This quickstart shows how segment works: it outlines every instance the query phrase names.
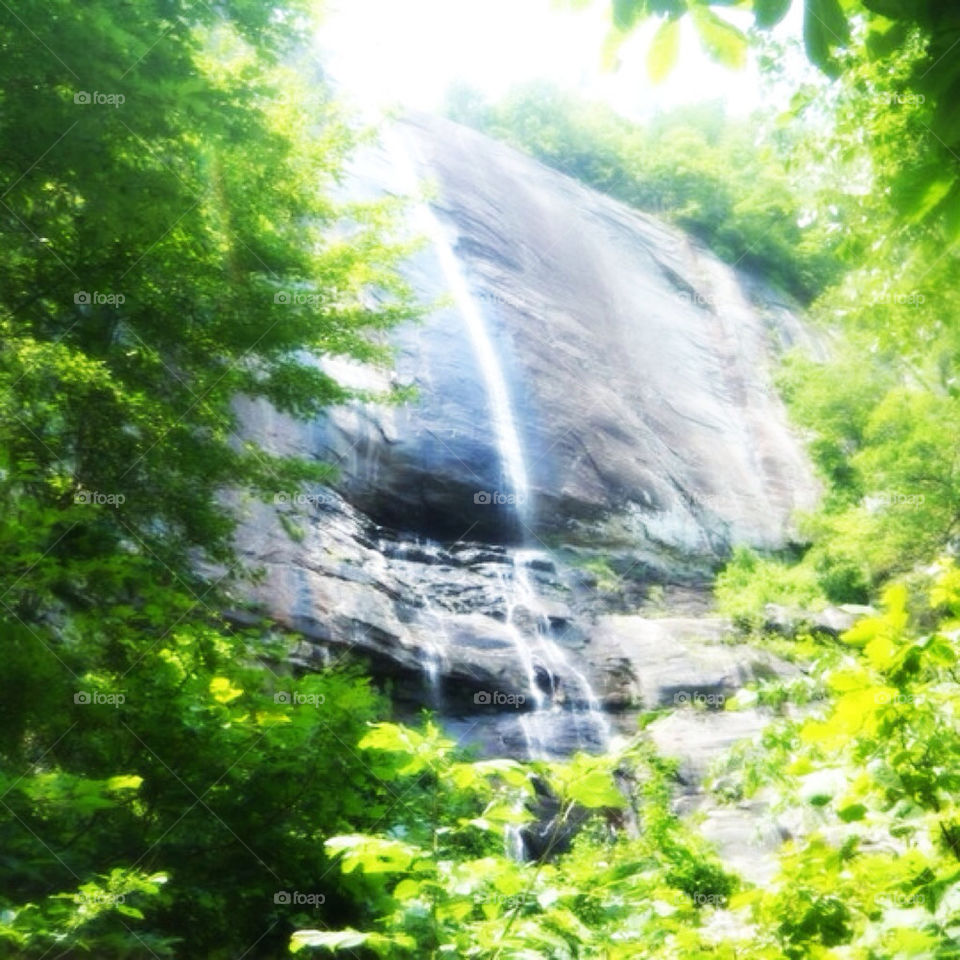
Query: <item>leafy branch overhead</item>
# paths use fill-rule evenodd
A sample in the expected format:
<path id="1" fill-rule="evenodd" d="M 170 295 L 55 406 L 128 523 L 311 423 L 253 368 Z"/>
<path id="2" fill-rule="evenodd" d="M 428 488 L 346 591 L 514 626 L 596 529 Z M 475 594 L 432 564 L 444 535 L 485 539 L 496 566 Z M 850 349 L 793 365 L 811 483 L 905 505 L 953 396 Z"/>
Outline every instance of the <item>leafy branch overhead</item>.
<path id="1" fill-rule="evenodd" d="M 734 5 L 721 0 L 614 0 L 611 9 L 611 34 L 606 48 L 609 60 L 626 37 L 648 18 L 660 19 L 646 59 L 650 76 L 657 81 L 664 79 L 678 61 L 680 20 L 690 18 L 705 50 L 720 63 L 736 68 L 745 64 L 751 27 L 757 38 L 779 26 L 794 7 L 802 6 L 803 45 L 810 61 L 830 77 L 836 77 L 866 62 L 884 63 L 910 50 L 911 68 L 898 95 L 914 97 L 923 106 L 924 158 L 905 164 L 900 179 L 903 210 L 945 230 L 951 243 L 960 236 L 960 59 L 955 52 L 960 36 L 960 7 L 937 0 L 748 0 Z M 904 186 L 916 183 L 914 190 Z"/>

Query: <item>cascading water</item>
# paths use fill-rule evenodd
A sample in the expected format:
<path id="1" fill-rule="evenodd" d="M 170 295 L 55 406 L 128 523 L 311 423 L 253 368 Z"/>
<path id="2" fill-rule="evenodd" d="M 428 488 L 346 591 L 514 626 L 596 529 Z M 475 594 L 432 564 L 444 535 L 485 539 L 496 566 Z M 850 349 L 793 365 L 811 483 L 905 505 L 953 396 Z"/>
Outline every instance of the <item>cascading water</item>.
<path id="1" fill-rule="evenodd" d="M 507 384 L 479 304 L 472 295 L 466 278 L 442 224 L 427 204 L 423 202 L 416 204 L 414 212 L 415 227 L 428 238 L 438 259 L 441 270 L 457 309 L 466 327 L 485 382 L 506 491 L 501 491 L 517 509 L 518 520 L 524 520 L 529 494 L 528 478 Z M 389 133 L 384 136 L 387 148 L 403 183 L 403 189 L 415 195 L 419 188 L 417 176 L 408 150 L 399 133 Z"/>
<path id="2" fill-rule="evenodd" d="M 428 686 L 429 704 L 433 710 L 443 710 L 442 673 L 447 660 L 447 650 L 449 642 L 444 611 L 434 604 L 429 594 L 414 578 L 408 584 L 420 603 L 420 623 L 426 629 L 417 634 L 419 642 L 424 645 L 425 659 L 422 663 Z M 388 546 L 384 540 L 379 540 L 375 563 L 386 563 L 385 557 L 389 553 L 403 560 L 408 560 L 408 554 L 412 551 L 421 563 L 423 557 L 436 557 L 438 549 L 437 545 L 429 541 L 417 539 L 413 543 L 396 547 Z"/>
<path id="3" fill-rule="evenodd" d="M 423 609 L 428 627 L 432 627 L 430 635 L 434 638 L 425 665 L 425 670 L 430 690 L 431 707 L 435 709 L 441 709 L 443 705 L 442 678 L 442 671 L 446 658 L 447 635 L 442 614 L 435 607 L 427 594 L 421 590 L 420 595 L 423 602 Z"/>
<path id="4" fill-rule="evenodd" d="M 577 689 L 572 692 L 577 699 L 572 703 L 568 703 L 567 710 L 577 718 L 580 744 L 584 746 L 592 744 L 602 747 L 608 743 L 611 735 L 611 729 L 606 715 L 586 676 L 572 664 L 561 647 L 550 636 L 552 630 L 549 619 L 530 580 L 530 562 L 541 556 L 535 550 L 517 550 L 514 555 L 514 565 L 515 589 L 525 606 L 537 618 L 537 636 L 540 642 L 540 648 L 552 678 L 564 678 Z M 552 691 L 555 705 L 557 690 Z"/>
<path id="5" fill-rule="evenodd" d="M 561 647 L 554 641 L 550 624 L 530 579 L 528 563 L 538 555 L 530 550 L 514 550 L 509 576 L 501 576 L 506 608 L 505 620 L 514 642 L 517 657 L 525 673 L 529 709 L 518 716 L 529 758 L 544 757 L 557 750 L 550 748 L 558 722 L 572 715 L 576 725 L 578 747 L 605 748 L 610 732 L 608 721 L 586 677 L 572 666 Z M 502 469 L 501 508 L 510 509 L 521 539 L 529 524 L 531 502 L 528 472 L 507 382 L 481 307 L 473 293 L 445 229 L 430 207 L 421 201 L 414 210 L 415 229 L 429 240 L 456 308 L 467 329 L 487 393 L 493 434 Z M 404 192 L 413 195 L 420 189 L 410 150 L 398 130 L 385 134 L 384 142 Z"/>

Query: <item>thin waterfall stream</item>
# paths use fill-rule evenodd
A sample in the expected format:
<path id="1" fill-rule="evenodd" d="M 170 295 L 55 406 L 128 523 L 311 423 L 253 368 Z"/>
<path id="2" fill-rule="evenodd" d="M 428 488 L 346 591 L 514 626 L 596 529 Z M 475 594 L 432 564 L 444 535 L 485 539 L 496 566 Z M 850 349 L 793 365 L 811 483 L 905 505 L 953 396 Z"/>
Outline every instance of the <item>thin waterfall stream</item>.
<path id="1" fill-rule="evenodd" d="M 512 562 L 500 579 L 505 607 L 505 621 L 525 676 L 528 709 L 518 715 L 529 759 L 544 758 L 556 752 L 551 746 L 551 732 L 564 714 L 575 721 L 578 747 L 599 750 L 609 743 L 610 724 L 585 674 L 574 666 L 553 635 L 554 631 L 530 575 L 530 563 L 546 555 L 526 547 L 512 550 Z M 502 496 L 488 508 L 509 510 L 522 540 L 528 540 L 531 499 L 528 469 L 506 377 L 485 318 L 483 307 L 474 295 L 444 225 L 426 202 L 418 202 L 414 210 L 415 229 L 427 238 L 437 258 L 447 288 L 468 334 L 486 389 L 493 437 L 501 465 Z M 384 135 L 384 143 L 406 194 L 416 195 L 420 188 L 413 153 L 398 130 Z M 432 619 L 438 619 L 442 613 L 425 598 L 424 608 Z"/>

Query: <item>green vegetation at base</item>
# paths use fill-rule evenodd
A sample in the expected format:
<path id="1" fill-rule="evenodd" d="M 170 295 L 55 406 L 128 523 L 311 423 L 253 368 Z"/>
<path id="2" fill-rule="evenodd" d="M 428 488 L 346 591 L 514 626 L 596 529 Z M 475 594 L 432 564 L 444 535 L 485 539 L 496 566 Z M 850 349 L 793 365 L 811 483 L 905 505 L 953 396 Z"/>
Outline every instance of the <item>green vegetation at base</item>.
<path id="1" fill-rule="evenodd" d="M 369 928 L 296 932 L 292 949 L 348 954 L 360 946 L 381 958 L 468 956 L 483 960 L 541 957 L 599 960 L 715 958 L 726 960 L 876 960 L 881 957 L 946 959 L 960 956 L 960 703 L 956 695 L 960 601 L 960 570 L 945 562 L 915 592 L 898 583 L 884 592 L 882 613 L 861 622 L 821 655 L 799 701 L 808 712 L 774 721 L 758 740 L 738 746 L 714 777 L 715 796 L 721 805 L 758 797 L 795 830 L 779 852 L 777 877 L 762 889 L 727 874 L 691 825 L 671 813 L 674 768 L 654 754 L 642 737 L 605 759 L 578 756 L 566 764 L 464 763 L 431 725 L 421 731 L 379 724 L 360 745 L 375 759 L 377 775 L 410 793 L 416 816 L 402 815 L 376 835 L 354 834 L 327 840 L 344 873 L 362 883 L 370 910 Z M 532 822 L 531 810 L 543 811 L 548 796 L 552 818 L 538 825 L 544 838 L 544 854 L 528 863 L 502 855 L 512 832 Z M 726 705 L 729 710 L 784 701 L 750 688 Z M 567 849 L 565 826 L 580 821 L 577 837 Z"/>
<path id="2" fill-rule="evenodd" d="M 302 930 L 293 936 L 294 951 L 312 948 L 347 954 L 361 945 L 380 957 L 593 957 L 666 956 L 675 954 L 657 952 L 678 936 L 690 943 L 703 908 L 726 904 L 737 885 L 702 840 L 671 813 L 671 766 L 658 758 L 640 741 L 609 757 L 575 756 L 570 762 L 521 764 L 507 759 L 466 763 L 431 724 L 422 731 L 382 723 L 359 745 L 371 755 L 378 775 L 410 799 L 409 806 L 378 835 L 354 834 L 327 840 L 345 874 L 356 878 L 370 907 L 370 930 Z M 536 858 L 523 861 L 507 855 L 512 834 L 526 827 L 537 840 Z"/>

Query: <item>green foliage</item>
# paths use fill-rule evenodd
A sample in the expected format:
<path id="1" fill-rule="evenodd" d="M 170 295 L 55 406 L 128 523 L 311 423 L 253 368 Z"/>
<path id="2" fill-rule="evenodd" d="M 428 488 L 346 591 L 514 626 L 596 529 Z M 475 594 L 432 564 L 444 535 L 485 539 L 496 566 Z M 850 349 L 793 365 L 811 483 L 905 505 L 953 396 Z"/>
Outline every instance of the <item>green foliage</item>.
<path id="1" fill-rule="evenodd" d="M 333 880 L 325 881 L 324 835 L 366 825 L 387 799 L 350 749 L 383 706 L 355 672 L 275 678 L 262 658 L 288 659 L 288 643 L 262 629 L 239 632 L 221 619 L 230 577 L 241 572 L 230 545 L 234 522 L 223 495 L 230 486 L 262 498 L 331 476 L 325 465 L 270 456 L 238 436 L 237 397 L 260 398 L 293 415 L 308 416 L 349 395 L 306 356 L 342 355 L 376 363 L 387 358 L 381 331 L 413 312 L 394 267 L 403 251 L 383 240 L 391 208 L 337 204 L 330 199 L 356 136 L 323 87 L 298 61 L 313 33 L 308 3 L 231 1 L 214 6 L 171 0 L 120 3 L 26 2 L 0 7 L 2 172 L 0 296 L 0 583 L 0 797 L 0 953 L 22 957 L 233 957 L 255 949 L 276 955 L 295 926 L 325 911 L 350 918 L 350 896 Z M 309 907 L 274 899 L 286 890 L 313 896 Z"/>
<path id="2" fill-rule="evenodd" d="M 603 592 L 614 592 L 620 585 L 620 579 L 609 558 L 601 555 L 582 558 L 575 558 L 574 562 L 581 569 L 591 575 L 596 590 Z"/>
<path id="3" fill-rule="evenodd" d="M 830 336 L 828 363 L 796 358 L 784 372 L 783 389 L 825 482 L 824 506 L 802 522 L 811 544 L 795 566 L 739 550 L 717 584 L 722 607 L 747 623 L 769 602 L 809 608 L 827 600 L 863 600 L 904 571 L 911 577 L 884 590 L 882 609 L 835 642 L 794 641 L 810 675 L 788 682 L 759 682 L 728 705 L 773 707 L 783 715 L 756 742 L 739 746 L 715 779 L 718 798 L 764 797 L 798 824 L 770 888 L 753 890 L 728 873 L 673 803 L 675 770 L 641 737 L 607 756 L 525 764 L 463 757 L 429 719 L 419 728 L 377 722 L 386 708 L 356 669 L 289 675 L 289 638 L 227 623 L 220 614 L 236 574 L 225 489 L 263 498 L 330 477 L 329 466 L 269 456 L 237 437 L 236 397 L 263 399 L 291 415 L 310 416 L 350 395 L 305 356 L 387 360 L 383 331 L 415 313 L 394 268 L 404 250 L 383 240 L 393 205 L 345 205 L 331 199 L 357 134 L 299 58 L 312 30 L 306 3 L 24 2 L 0 8 L 3 262 L 0 268 L 0 644 L 0 953 L 19 957 L 226 958 L 314 950 L 358 956 L 686 960 L 690 957 L 840 960 L 960 956 L 960 728 L 957 697 L 960 573 L 950 561 L 923 573 L 931 556 L 957 547 L 958 329 L 958 92 L 957 13 L 933 2 L 806 0 L 805 44 L 814 62 L 841 77 L 832 87 L 798 91 L 790 119 L 757 127 L 727 125 L 711 106 L 638 126 L 548 89 L 520 92 L 495 107 L 461 94 L 457 114 L 635 207 L 664 212 L 717 250 L 809 300 L 848 270 L 814 307 Z M 708 2 L 617 0 L 609 52 L 645 16 L 661 17 L 647 69 L 661 79 L 678 57 L 679 18 L 689 11 L 704 47 L 732 67 L 744 62 L 747 38 Z M 767 29 L 785 16 L 789 0 L 753 0 L 757 26 Z M 525 836 L 531 859 L 508 856 Z M 609 564 L 593 565 L 603 587 Z"/>
<path id="4" fill-rule="evenodd" d="M 732 776 L 741 778 L 737 798 L 760 791 L 802 829 L 781 855 L 781 878 L 766 891 L 749 891 L 732 899 L 731 906 L 775 938 L 785 957 L 955 957 L 960 946 L 960 850 L 956 799 L 960 766 L 960 718 L 957 714 L 957 614 L 960 610 L 960 577 L 953 563 L 944 563 L 923 588 L 912 593 L 900 583 L 885 590 L 882 614 L 861 621 L 841 639 L 842 656 L 824 657 L 814 669 L 830 697 L 809 719 L 786 721 L 767 730 L 761 743 L 740 751 L 737 760 L 717 780 L 729 794 Z M 932 621 L 931 631 L 919 626 Z"/>
<path id="5" fill-rule="evenodd" d="M 796 0 L 803 8 L 803 42 L 809 60 L 830 76 L 857 72 L 864 64 L 884 69 L 888 59 L 907 52 L 912 62 L 888 106 L 905 103 L 927 104 L 921 139 L 924 149 L 903 157 L 897 179 L 898 208 L 905 217 L 946 225 L 951 244 L 960 239 L 960 59 L 953 54 L 960 29 L 960 8 L 937 0 Z M 611 31 L 606 56 L 613 63 L 612 53 L 638 24 L 649 17 L 666 17 L 666 23 L 688 15 L 698 31 L 703 48 L 718 61 L 736 68 L 744 64 L 746 37 L 722 12 L 730 0 L 613 0 L 611 7 Z M 735 6 L 752 10 L 758 33 L 769 29 L 784 18 L 793 0 L 747 0 Z M 658 65 L 673 59 L 660 49 L 672 42 L 658 29 L 648 59 Z"/>
<path id="6" fill-rule="evenodd" d="M 8 496 L 28 498 L 59 512 L 39 537 L 5 555 L 5 570 L 19 570 L 31 545 L 45 556 L 47 589 L 60 595 L 77 591 L 76 566 L 132 548 L 188 581 L 196 578 L 188 554 L 195 549 L 218 561 L 229 560 L 230 519 L 217 498 L 222 486 L 239 484 L 265 496 L 330 474 L 318 464 L 273 458 L 238 440 L 235 397 L 265 398 L 280 410 L 307 416 L 347 396 L 338 384 L 304 359 L 302 351 L 382 360 L 386 353 L 374 335 L 410 312 L 393 266 L 400 252 L 379 240 L 385 208 L 335 205 L 328 197 L 355 137 L 319 85 L 280 63 L 310 36 L 299 2 L 274 19 L 254 3 L 231 4 L 223 13 L 183 2 L 78 5 L 29 2 L 2 11 L 3 140 L 10 145 L 0 164 L 6 189 L 0 215 L 4 259 L 0 275 L 0 396 L 7 414 L 0 429 Z M 6 596 L 12 607 L 37 602 L 21 586 Z M 97 589 L 101 596 L 114 579 L 108 573 Z M 83 63 L 98 64 L 93 74 L 82 74 Z M 366 293 L 379 289 L 376 306 Z"/>
<path id="7" fill-rule="evenodd" d="M 340 869 L 349 876 L 362 875 L 369 898 L 377 905 L 370 918 L 377 928 L 367 931 L 306 929 L 293 935 L 292 950 L 348 951 L 362 945 L 381 957 L 470 956 L 479 958 L 574 957 L 628 957 L 696 927 L 703 906 L 725 903 L 736 887 L 735 879 L 724 872 L 705 844 L 671 813 L 670 769 L 639 741 L 608 757 L 575 756 L 569 762 L 520 764 L 509 760 L 465 762 L 430 723 L 422 731 L 381 723 L 362 741 L 380 778 L 402 790 L 416 812 L 400 811 L 379 834 L 352 834 L 328 839 L 327 848 L 339 856 Z M 525 862 L 503 854 L 512 834 L 521 829 L 532 829 L 542 840 L 538 856 Z M 612 832 L 609 825 L 623 822 L 625 808 L 643 823 L 642 833 L 631 838 Z M 570 828 L 580 826 L 576 841 L 569 845 Z M 535 818 L 547 809 L 552 811 L 544 823 Z"/>
<path id="8" fill-rule="evenodd" d="M 264 946 L 279 943 L 304 909 L 276 904 L 275 895 L 289 890 L 326 897 L 329 909 L 343 914 L 345 893 L 335 882 L 318 880 L 327 868 L 321 840 L 325 833 L 366 822 L 386 799 L 347 745 L 357 741 L 379 706 L 362 679 L 352 675 L 275 676 L 254 661 L 271 648 L 265 634 L 232 635 L 222 626 L 183 621 L 170 632 L 135 627 L 122 611 L 104 610 L 96 632 L 79 617 L 69 622 L 73 643 L 63 644 L 48 632 L 4 622 L 6 664 L 2 682 L 3 812 L 0 829 L 6 860 L 1 898 L 13 917 L 1 935 L 19 944 L 20 956 L 39 956 L 55 942 L 102 956 L 139 955 L 147 941 L 156 955 L 225 957 L 262 937 Z M 139 910 L 68 913 L 59 893 L 115 871 L 137 878 L 144 871 L 161 871 L 169 881 L 146 901 L 133 887 L 127 905 Z M 148 598 L 162 610 L 172 608 L 166 598 L 154 591 Z M 283 656 L 287 645 L 273 641 L 275 656 Z"/>
<path id="9" fill-rule="evenodd" d="M 736 549 L 732 558 L 717 577 L 715 583 L 715 593 L 719 610 L 745 626 L 757 626 L 761 623 L 764 607 L 769 603 L 802 610 L 813 610 L 824 604 L 826 598 L 814 572 L 804 565 L 793 565 L 762 557 L 749 549 L 741 547 Z"/>

